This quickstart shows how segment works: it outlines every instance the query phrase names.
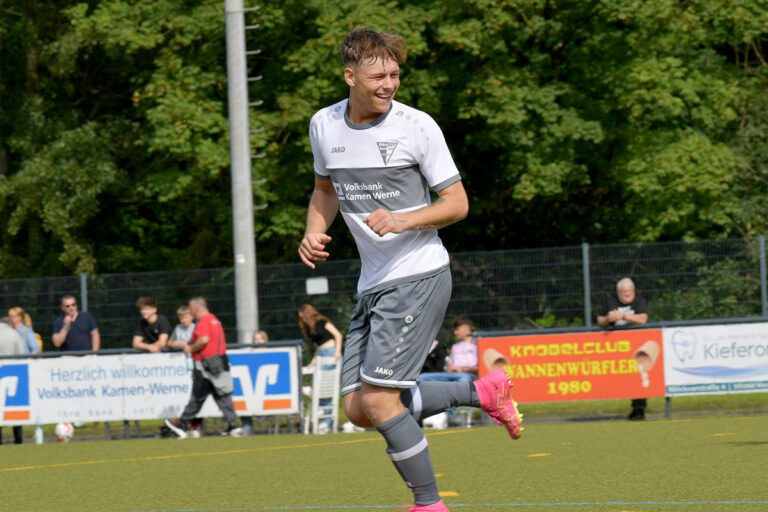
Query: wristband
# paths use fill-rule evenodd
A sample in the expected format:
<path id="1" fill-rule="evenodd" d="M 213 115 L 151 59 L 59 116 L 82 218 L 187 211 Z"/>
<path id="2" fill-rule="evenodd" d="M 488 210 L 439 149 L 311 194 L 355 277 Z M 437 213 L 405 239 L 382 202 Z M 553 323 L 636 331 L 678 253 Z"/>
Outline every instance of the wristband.
<path id="1" fill-rule="evenodd" d="M 63 325 L 62 330 L 67 330 L 67 331 L 69 330 L 69 326 L 67 325 Z"/>

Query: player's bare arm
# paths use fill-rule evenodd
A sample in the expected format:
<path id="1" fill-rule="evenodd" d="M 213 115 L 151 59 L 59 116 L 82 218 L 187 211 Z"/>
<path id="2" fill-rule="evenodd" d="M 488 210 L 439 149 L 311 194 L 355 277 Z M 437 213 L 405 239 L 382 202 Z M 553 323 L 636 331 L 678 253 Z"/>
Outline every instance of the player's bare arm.
<path id="1" fill-rule="evenodd" d="M 402 213 L 394 213 L 385 209 L 378 209 L 365 218 L 364 221 L 377 235 L 382 236 L 388 233 L 399 233 L 409 230 L 415 230 L 438 229 L 460 221 L 465 218 L 468 212 L 468 199 L 463 184 L 459 181 L 438 192 L 439 198 L 431 205 L 414 211 Z"/>
<path id="2" fill-rule="evenodd" d="M 331 239 L 326 233 L 338 211 L 338 199 L 331 180 L 315 178 L 315 187 L 309 205 L 305 233 L 298 250 L 300 258 L 307 266 L 314 269 L 316 261 L 326 261 L 330 254 L 324 249 Z"/>

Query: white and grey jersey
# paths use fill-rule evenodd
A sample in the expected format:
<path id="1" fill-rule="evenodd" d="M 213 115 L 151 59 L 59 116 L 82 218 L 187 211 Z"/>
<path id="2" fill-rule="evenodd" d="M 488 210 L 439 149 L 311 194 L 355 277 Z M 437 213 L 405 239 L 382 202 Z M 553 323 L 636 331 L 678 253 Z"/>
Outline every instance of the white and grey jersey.
<path id="1" fill-rule="evenodd" d="M 310 140 L 314 156 L 314 171 L 320 179 L 331 179 L 339 200 L 339 209 L 356 241 L 362 264 L 358 293 L 365 293 L 385 283 L 415 279 L 447 265 L 448 255 L 435 229 L 376 235 L 362 220 L 379 207 L 394 212 L 405 212 L 420 209 L 431 204 L 429 187 L 438 192 L 461 179 L 441 131 L 433 119 L 425 113 L 395 101 L 389 111 L 369 124 L 353 125 L 346 116 L 348 99 L 316 112 L 310 123 Z"/>

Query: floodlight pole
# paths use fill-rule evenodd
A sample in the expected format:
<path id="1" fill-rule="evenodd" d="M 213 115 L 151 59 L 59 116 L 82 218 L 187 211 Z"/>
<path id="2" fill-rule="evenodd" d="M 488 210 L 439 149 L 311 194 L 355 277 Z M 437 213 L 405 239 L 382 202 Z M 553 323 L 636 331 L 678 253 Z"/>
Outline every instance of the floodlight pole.
<path id="1" fill-rule="evenodd" d="M 257 280 L 256 273 L 256 253 L 254 236 L 253 201 L 251 174 L 250 145 L 248 115 L 248 100 L 244 10 L 243 0 L 225 0 L 226 22 L 226 42 L 231 161 L 234 260 L 237 330 L 239 343 L 249 343 L 258 327 Z"/>

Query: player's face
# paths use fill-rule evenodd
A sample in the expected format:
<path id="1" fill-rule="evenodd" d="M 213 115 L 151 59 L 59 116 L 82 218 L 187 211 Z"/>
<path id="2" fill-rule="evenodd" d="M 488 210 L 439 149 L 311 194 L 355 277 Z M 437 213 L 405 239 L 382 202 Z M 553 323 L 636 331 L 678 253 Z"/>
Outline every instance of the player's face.
<path id="1" fill-rule="evenodd" d="M 350 88 L 351 120 L 360 124 L 372 121 L 389 110 L 400 84 L 400 69 L 398 64 L 394 59 L 365 61 L 361 66 L 348 67 L 345 71 L 345 78 Z"/>
<path id="2" fill-rule="evenodd" d="M 624 286 L 618 290 L 617 294 L 618 294 L 619 301 L 623 304 L 628 304 L 632 303 L 635 297 L 635 288 L 630 286 Z"/>

